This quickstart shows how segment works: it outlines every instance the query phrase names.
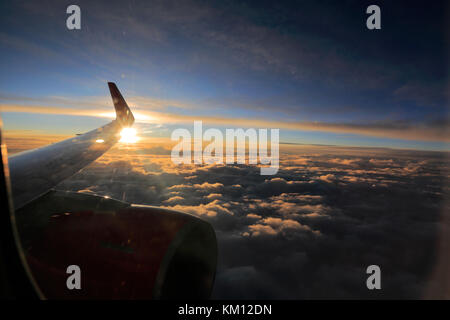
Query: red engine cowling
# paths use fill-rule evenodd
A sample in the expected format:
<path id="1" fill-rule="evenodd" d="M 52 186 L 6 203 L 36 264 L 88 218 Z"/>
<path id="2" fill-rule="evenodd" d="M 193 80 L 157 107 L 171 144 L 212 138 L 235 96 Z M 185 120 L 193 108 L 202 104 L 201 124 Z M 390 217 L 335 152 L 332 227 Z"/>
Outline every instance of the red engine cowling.
<path id="1" fill-rule="evenodd" d="M 214 230 L 210 224 L 192 215 L 156 207 L 146 206 L 134 206 L 115 200 L 83 194 L 51 191 L 39 204 L 31 203 L 16 213 L 18 224 L 28 263 L 36 282 L 45 296 L 51 299 L 181 299 L 206 299 L 210 296 L 214 282 L 217 260 L 217 244 Z M 78 265 L 81 271 L 81 289 L 68 289 L 66 282 L 69 275 L 66 268 L 71 265 Z"/>

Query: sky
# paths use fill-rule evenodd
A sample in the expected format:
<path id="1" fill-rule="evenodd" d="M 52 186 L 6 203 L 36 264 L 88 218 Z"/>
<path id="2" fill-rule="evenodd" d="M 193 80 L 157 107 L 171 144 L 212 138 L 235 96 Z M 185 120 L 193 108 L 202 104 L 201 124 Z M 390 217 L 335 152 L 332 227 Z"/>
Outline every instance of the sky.
<path id="1" fill-rule="evenodd" d="M 19 134 L 67 136 L 86 131 L 108 122 L 112 107 L 106 82 L 115 81 L 137 116 L 138 127 L 143 135 L 168 137 L 174 128 L 192 126 L 193 120 L 203 120 L 206 127 L 227 128 L 231 127 L 280 128 L 280 140 L 289 143 L 385 147 L 407 149 L 449 150 L 448 117 L 449 84 L 447 8 L 444 1 L 434 1 L 432 6 L 422 1 L 376 1 L 381 8 L 382 30 L 366 29 L 367 9 L 370 1 L 288 1 L 284 2 L 260 1 L 253 3 L 230 1 L 94 1 L 78 1 L 81 11 L 81 30 L 67 30 L 66 25 L 68 1 L 1 1 L 0 31 L 0 105 L 6 135 L 11 136 Z"/>
<path id="2" fill-rule="evenodd" d="M 382 30 L 368 31 L 366 9 L 373 1 L 258 1 L 253 3 L 232 1 L 76 1 L 81 9 L 81 30 L 66 30 L 66 9 L 73 1 L 2 1 L 0 5 L 0 109 L 9 154 L 49 144 L 110 122 L 114 110 L 106 82 L 115 81 L 136 116 L 135 127 L 142 139 L 134 144 L 119 143 L 87 167 L 54 188 L 61 190 L 106 196 L 132 203 L 158 206 L 190 213 L 210 222 L 216 233 L 219 251 L 217 272 L 212 297 L 225 299 L 396 298 L 449 298 L 450 288 L 448 247 L 450 231 L 449 182 L 449 111 L 448 6 L 442 1 L 375 1 L 381 8 Z M 275 176 L 261 176 L 259 166 L 232 164 L 175 165 L 169 156 L 174 142 L 169 139 L 174 128 L 192 128 L 194 120 L 202 120 L 205 128 L 280 128 L 280 168 Z M 366 267 L 373 264 L 381 266 L 383 291 L 366 289 Z"/>

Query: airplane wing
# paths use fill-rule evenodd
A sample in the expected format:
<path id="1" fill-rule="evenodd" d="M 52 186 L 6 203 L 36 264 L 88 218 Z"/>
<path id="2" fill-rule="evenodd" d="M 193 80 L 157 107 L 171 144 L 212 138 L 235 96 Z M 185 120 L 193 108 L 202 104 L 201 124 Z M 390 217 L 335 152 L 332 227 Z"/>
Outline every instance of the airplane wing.
<path id="1" fill-rule="evenodd" d="M 214 282 L 217 262 L 217 243 L 214 230 L 210 224 L 196 216 L 164 208 L 134 204 L 96 195 L 54 190 L 55 186 L 99 157 L 118 141 L 121 129 L 134 123 L 134 116 L 114 83 L 108 83 L 116 112 L 116 119 L 105 126 L 54 144 L 12 156 L 6 162 L 3 185 L 8 186 L 8 162 L 15 213 L 11 222 L 17 229 L 21 245 L 20 254 L 25 260 L 34 280 L 44 297 L 53 299 L 204 299 L 210 296 Z M 67 268 L 72 265 L 80 266 L 82 279 L 80 290 L 70 290 L 67 286 Z"/>
<path id="2" fill-rule="evenodd" d="M 8 158 L 14 207 L 17 209 L 34 199 L 44 194 L 59 183 L 71 176 L 98 158 L 113 146 L 120 139 L 120 132 L 122 128 L 131 126 L 134 122 L 134 117 L 123 97 L 115 84 L 108 81 L 109 88 L 116 112 L 116 119 L 108 124 L 104 126 L 91 131 L 63 141 L 40 148 L 20 153 L 12 156 Z"/>

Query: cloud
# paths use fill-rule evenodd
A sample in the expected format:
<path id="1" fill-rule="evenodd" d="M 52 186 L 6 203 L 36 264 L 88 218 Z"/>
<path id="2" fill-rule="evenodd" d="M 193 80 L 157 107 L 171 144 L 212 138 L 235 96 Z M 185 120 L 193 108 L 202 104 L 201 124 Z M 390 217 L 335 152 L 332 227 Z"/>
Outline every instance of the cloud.
<path id="1" fill-rule="evenodd" d="M 449 127 L 448 122 L 430 122 L 416 123 L 405 121 L 393 121 L 358 123 L 335 123 L 315 121 L 314 122 L 298 121 L 276 121 L 259 118 L 236 118 L 220 116 L 215 117 L 203 114 L 191 115 L 153 111 L 145 109 L 132 110 L 136 116 L 137 121 L 148 123 L 183 124 L 190 124 L 201 119 L 205 125 L 250 128 L 276 128 L 290 130 L 339 133 L 351 134 L 392 139 L 398 139 L 420 141 L 431 141 L 450 142 Z M 0 111 L 5 112 L 16 112 L 78 116 L 87 116 L 109 118 L 114 118 L 114 114 L 111 109 L 73 108 L 68 107 L 64 108 L 53 106 L 12 104 L 6 104 L 0 104 Z"/>
<path id="2" fill-rule="evenodd" d="M 222 194 L 216 193 L 212 193 L 206 196 L 205 197 L 205 198 L 210 199 L 218 199 L 222 198 Z"/>
<path id="3" fill-rule="evenodd" d="M 249 228 L 251 232 L 251 235 L 255 236 L 266 235 L 276 235 L 277 233 L 277 231 L 273 229 L 270 225 L 265 225 L 257 224 L 255 225 L 250 225 Z"/>
<path id="4" fill-rule="evenodd" d="M 135 203 L 154 205 L 194 214 L 211 223 L 215 229 L 218 241 L 219 262 L 213 298 L 277 298 L 291 299 L 312 298 L 420 298 L 431 284 L 429 278 L 433 268 L 442 218 L 446 214 L 443 202 L 448 196 L 445 177 L 449 171 L 448 160 L 446 153 L 376 149 L 305 146 L 285 146 L 280 149 L 280 169 L 277 176 L 269 178 L 260 175 L 257 167 L 244 165 L 174 166 L 168 155 L 151 155 L 152 144 L 142 148 L 149 151 L 148 155 L 116 147 L 92 164 L 58 186 L 59 189 L 94 193 Z M 380 265 L 383 273 L 383 291 L 377 295 L 365 288 L 366 277 L 365 268 L 372 264 Z M 433 292 L 442 297 L 443 289 Z"/>
<path id="5" fill-rule="evenodd" d="M 201 184 L 195 184 L 191 185 L 189 184 L 185 184 L 175 185 L 168 188 L 170 190 L 183 190 L 187 189 L 200 190 L 211 191 L 220 190 L 224 185 L 220 183 L 211 183 L 205 182 Z"/>
<path id="6" fill-rule="evenodd" d="M 7 147 L 7 150 L 9 155 L 28 150 L 33 149 L 54 143 L 65 139 L 70 138 L 70 136 L 62 135 L 37 133 L 30 130 L 6 130 L 2 131 L 4 140 Z"/>
<path id="7" fill-rule="evenodd" d="M 233 215 L 234 214 L 217 200 L 211 202 L 206 204 L 201 204 L 197 206 L 188 206 L 178 205 L 167 207 L 165 208 L 181 211 L 190 213 L 201 216 L 205 215 L 210 217 L 214 217 L 219 214 Z"/>
<path id="8" fill-rule="evenodd" d="M 303 225 L 296 221 L 291 219 L 285 219 L 270 217 L 261 220 L 262 224 L 255 224 L 248 227 L 250 231 L 249 235 L 253 236 L 270 235 L 274 235 L 281 234 L 285 235 L 289 233 L 293 230 L 298 230 L 310 232 L 313 232 L 310 227 Z M 316 235 L 321 233 L 316 231 Z"/>
<path id="9" fill-rule="evenodd" d="M 171 203 L 171 204 L 182 201 L 183 199 L 184 201 L 184 198 L 180 196 L 175 196 L 171 197 L 163 202 L 167 203 Z"/>
<path id="10" fill-rule="evenodd" d="M 319 180 L 323 180 L 323 181 L 331 183 L 332 182 L 336 180 L 336 177 L 332 174 L 326 174 L 328 175 L 323 175 L 318 178 Z"/>

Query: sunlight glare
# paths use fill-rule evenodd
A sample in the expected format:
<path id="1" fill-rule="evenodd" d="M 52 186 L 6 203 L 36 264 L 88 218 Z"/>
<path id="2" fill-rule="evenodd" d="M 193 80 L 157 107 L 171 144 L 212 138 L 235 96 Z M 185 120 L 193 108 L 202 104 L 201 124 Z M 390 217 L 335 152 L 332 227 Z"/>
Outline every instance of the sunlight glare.
<path id="1" fill-rule="evenodd" d="M 121 131 L 120 136 L 121 134 L 121 140 L 120 138 L 119 142 L 128 143 L 134 143 L 138 141 L 139 139 L 139 137 L 138 137 L 135 129 L 131 128 L 125 128 Z"/>

